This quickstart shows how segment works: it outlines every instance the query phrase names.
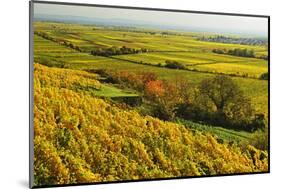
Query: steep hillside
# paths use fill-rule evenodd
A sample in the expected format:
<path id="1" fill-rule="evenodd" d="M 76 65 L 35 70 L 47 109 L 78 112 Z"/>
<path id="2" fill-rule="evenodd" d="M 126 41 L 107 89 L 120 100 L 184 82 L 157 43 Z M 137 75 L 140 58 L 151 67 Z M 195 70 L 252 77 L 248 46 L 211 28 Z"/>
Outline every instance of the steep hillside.
<path id="1" fill-rule="evenodd" d="M 132 110 L 121 109 L 114 105 L 87 92 L 89 90 L 100 90 L 102 84 L 97 81 L 95 75 L 86 72 L 57 68 L 50 68 L 34 63 L 34 139 L 35 157 L 34 161 L 35 185 L 63 184 L 142 179 L 223 174 L 267 171 L 267 152 L 256 150 L 252 145 L 243 150 L 236 146 L 227 144 L 220 144 L 214 137 L 190 130 L 181 125 L 169 122 L 165 122 L 149 116 L 144 117 Z"/>

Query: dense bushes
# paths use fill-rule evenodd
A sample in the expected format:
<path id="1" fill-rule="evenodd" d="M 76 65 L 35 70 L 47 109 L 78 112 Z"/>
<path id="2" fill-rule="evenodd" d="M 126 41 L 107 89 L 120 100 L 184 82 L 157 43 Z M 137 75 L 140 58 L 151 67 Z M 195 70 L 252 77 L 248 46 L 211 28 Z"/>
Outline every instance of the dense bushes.
<path id="1" fill-rule="evenodd" d="M 174 82 L 163 80 L 159 80 L 154 73 L 144 72 L 134 73 L 126 71 L 115 72 L 107 71 L 100 72 L 109 79 L 106 80 L 113 83 L 118 83 L 120 87 L 128 88 L 132 88 L 142 93 L 145 100 L 149 101 L 150 106 L 152 115 L 161 119 L 166 120 L 172 120 L 175 116 L 176 111 L 178 103 L 188 102 L 189 95 L 187 94 L 189 90 L 189 86 L 188 82 L 180 78 L 176 78 Z"/>
<path id="2" fill-rule="evenodd" d="M 264 80 L 268 80 L 269 76 L 268 72 L 261 74 L 259 79 Z"/>
<path id="3" fill-rule="evenodd" d="M 176 61 L 171 60 L 167 60 L 166 59 L 165 64 L 166 62 L 165 67 L 173 69 L 183 69 L 186 67 L 184 65 Z"/>
<path id="4" fill-rule="evenodd" d="M 257 148 L 262 150 L 266 150 L 270 149 L 268 147 L 269 143 L 268 145 L 268 131 L 267 129 L 263 131 L 261 130 L 260 130 L 256 132 L 255 133 L 251 139 L 250 143 Z"/>
<path id="5" fill-rule="evenodd" d="M 151 81 L 153 81 L 157 79 L 157 77 L 154 73 L 148 72 L 141 72 L 141 71 L 137 73 L 126 71 L 107 71 L 103 70 L 103 71 L 99 73 L 101 74 L 106 77 L 107 77 L 107 81 L 113 83 L 117 83 L 122 87 L 126 88 L 130 88 L 143 92 L 146 84 L 147 83 Z"/>

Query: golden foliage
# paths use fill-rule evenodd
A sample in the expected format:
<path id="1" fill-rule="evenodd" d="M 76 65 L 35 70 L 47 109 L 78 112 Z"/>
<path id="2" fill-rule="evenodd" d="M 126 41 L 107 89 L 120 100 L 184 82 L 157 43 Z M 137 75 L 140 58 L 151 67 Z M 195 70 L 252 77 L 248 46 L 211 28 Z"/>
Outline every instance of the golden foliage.
<path id="1" fill-rule="evenodd" d="M 95 75 L 80 71 L 54 68 L 50 68 L 34 63 L 34 148 L 35 154 L 34 161 L 35 181 L 34 185 L 82 183 L 124 180 L 161 178 L 170 177 L 240 173 L 268 171 L 267 158 L 267 152 L 258 150 L 251 146 L 242 151 L 239 147 L 225 144 L 219 144 L 214 137 L 197 132 L 193 132 L 181 125 L 169 122 L 165 122 L 149 116 L 144 117 L 132 110 L 123 110 L 107 102 L 77 88 L 78 84 L 84 88 L 99 88 L 101 84 L 95 79 Z"/>

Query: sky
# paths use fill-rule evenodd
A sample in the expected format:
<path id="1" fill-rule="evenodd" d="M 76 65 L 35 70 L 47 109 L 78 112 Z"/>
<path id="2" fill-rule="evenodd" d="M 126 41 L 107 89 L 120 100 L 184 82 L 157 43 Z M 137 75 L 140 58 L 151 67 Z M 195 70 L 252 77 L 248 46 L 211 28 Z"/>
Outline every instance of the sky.
<path id="1" fill-rule="evenodd" d="M 40 15 L 44 14 L 49 15 L 53 15 L 76 16 L 92 18 L 99 18 L 113 20 L 111 19 L 119 20 L 127 20 L 144 23 L 151 25 L 158 25 L 180 28 L 188 30 L 188 29 L 207 30 L 203 32 L 211 31 L 209 32 L 228 33 L 250 35 L 267 37 L 268 27 L 267 18 L 238 16 L 220 15 L 190 13 L 168 12 L 163 11 L 141 10 L 134 10 L 130 9 L 95 7 L 66 5 L 52 4 L 34 3 L 34 15 Z"/>

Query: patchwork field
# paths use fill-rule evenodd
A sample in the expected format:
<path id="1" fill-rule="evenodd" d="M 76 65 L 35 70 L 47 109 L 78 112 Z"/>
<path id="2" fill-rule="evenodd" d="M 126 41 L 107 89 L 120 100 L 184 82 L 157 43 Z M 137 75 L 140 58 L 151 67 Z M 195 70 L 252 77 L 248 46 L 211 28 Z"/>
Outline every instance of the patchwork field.
<path id="1" fill-rule="evenodd" d="M 171 33 L 174 35 L 167 35 L 162 33 L 157 30 L 153 31 L 145 29 L 136 29 L 132 28 L 118 29 L 111 27 L 94 26 L 73 24 L 56 23 L 48 22 L 48 24 L 45 22 L 36 22 L 34 25 L 36 31 L 43 31 L 51 35 L 56 38 L 66 40 L 71 42 L 75 45 L 79 45 L 86 50 L 90 50 L 93 48 L 119 46 L 126 46 L 134 48 L 147 48 L 153 51 L 189 51 L 187 50 L 200 51 L 198 52 L 211 50 L 215 48 L 223 48 L 227 49 L 238 48 L 244 48 L 251 49 L 255 50 L 258 54 L 266 55 L 267 53 L 266 47 L 262 46 L 256 46 L 233 44 L 211 43 L 210 42 L 198 41 L 197 38 L 202 34 L 190 33 L 185 33 L 177 32 Z"/>
<path id="2" fill-rule="evenodd" d="M 163 36 L 159 34 L 152 35 L 141 32 L 122 31 L 108 30 L 108 28 L 57 23 L 36 22 L 34 26 L 36 31 L 46 32 L 51 36 L 71 42 L 86 50 L 85 52 L 80 52 L 42 37 L 35 35 L 34 40 L 34 61 L 47 65 L 49 63 L 58 67 L 62 66 L 70 68 L 84 70 L 89 69 L 126 70 L 132 72 L 153 72 L 163 79 L 172 80 L 178 77 L 187 79 L 192 84 L 196 85 L 203 79 L 211 77 L 217 73 L 230 74 L 235 75 L 234 79 L 254 104 L 257 111 L 267 114 L 268 110 L 267 102 L 268 94 L 268 84 L 267 80 L 259 80 L 258 77 L 262 74 L 268 72 L 268 66 L 266 60 L 217 54 L 213 53 L 207 50 L 220 46 L 223 48 L 249 48 L 266 55 L 265 47 L 244 45 L 222 44 L 198 41 L 195 35 L 188 36 L 188 34 L 170 35 Z M 98 48 L 93 43 L 106 44 L 107 48 L 115 45 L 139 48 L 148 48 L 153 50 L 146 53 L 122 55 L 110 57 L 93 56 L 87 52 L 88 50 Z M 188 70 L 172 69 L 168 69 L 164 67 L 166 60 L 174 60 L 182 63 L 186 66 Z M 125 36 L 127 41 L 117 40 Z M 162 52 L 152 52 L 157 50 Z M 129 38 L 132 38 L 132 43 Z M 167 45 L 170 43 L 174 45 Z M 245 77 L 238 77 L 243 75 Z"/>

